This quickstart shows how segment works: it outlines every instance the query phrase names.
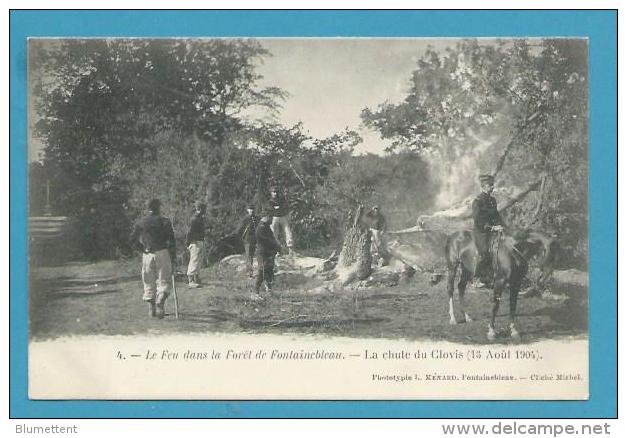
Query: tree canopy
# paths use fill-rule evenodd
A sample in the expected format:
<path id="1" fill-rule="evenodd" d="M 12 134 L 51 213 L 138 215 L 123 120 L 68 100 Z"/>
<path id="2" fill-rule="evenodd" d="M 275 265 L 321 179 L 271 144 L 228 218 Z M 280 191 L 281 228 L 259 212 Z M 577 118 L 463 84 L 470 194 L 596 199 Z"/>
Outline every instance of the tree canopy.
<path id="1" fill-rule="evenodd" d="M 391 151 L 410 150 L 429 156 L 434 172 L 450 204 L 476 190 L 476 177 L 481 171 L 497 175 L 497 184 L 521 186 L 538 181 L 537 194 L 526 199 L 508 212 L 513 224 L 546 228 L 563 236 L 580 255 L 586 255 L 587 211 L 583 208 L 587 203 L 587 46 L 585 40 L 570 39 L 520 40 L 489 42 L 465 39 L 441 53 L 429 48 L 418 61 L 405 99 L 398 104 L 383 103 L 373 109 L 367 108 L 361 113 L 364 123 L 378 131 L 383 138 L 392 140 Z M 452 186 L 453 192 L 445 190 L 446 186 Z"/>
<path id="2" fill-rule="evenodd" d="M 111 256 L 125 251 L 129 224 L 143 211 L 147 200 L 155 196 L 162 199 L 166 214 L 172 218 L 179 238 L 184 235 L 195 199 L 209 203 L 209 237 L 214 241 L 230 233 L 248 202 L 264 205 L 271 185 L 278 184 L 289 194 L 294 224 L 301 246 L 327 245 L 337 234 L 341 217 L 318 188 L 341 162 L 350 158 L 352 149 L 361 139 L 352 131 L 340 132 L 323 139 L 311 138 L 300 124 L 288 127 L 264 118 L 260 121 L 253 116 L 261 111 L 266 116 L 279 110 L 286 93 L 275 87 L 261 87 L 257 67 L 269 54 L 258 42 L 251 40 L 156 40 L 114 39 L 110 40 L 67 40 L 51 45 L 31 47 L 31 62 L 46 74 L 38 75 L 35 86 L 36 100 L 41 117 L 35 132 L 45 143 L 43 169 L 35 168 L 38 180 L 51 179 L 56 209 L 77 218 L 82 227 L 82 252 L 90 257 Z"/>
<path id="3" fill-rule="evenodd" d="M 227 235 L 248 202 L 264 205 L 269 187 L 276 184 L 288 191 L 298 246 L 325 246 L 337 240 L 343 213 L 357 202 L 381 204 L 398 226 L 412 225 L 419 213 L 457 201 L 475 191 L 478 172 L 496 173 L 497 184 L 522 187 L 537 182 L 537 191 L 508 210 L 507 218 L 513 225 L 536 226 L 563 235 L 570 253 L 586 255 L 587 212 L 582 209 L 587 200 L 587 42 L 574 39 L 462 40 L 441 51 L 429 47 L 418 59 L 402 102 L 385 102 L 361 112 L 362 123 L 392 142 L 386 157 L 352 155 L 361 138 L 350 129 L 322 139 L 312 138 L 301 124 L 283 126 L 274 118 L 288 94 L 277 87 L 262 86 L 258 66 L 270 55 L 258 41 L 243 39 L 80 39 L 41 44 L 32 39 L 29 51 L 34 95 L 39 119 L 33 133 L 45 143 L 43 162 L 32 167 L 33 181 L 50 181 L 54 209 L 76 218 L 82 226 L 81 253 L 91 257 L 112 257 L 127 249 L 127 231 L 150 197 L 160 197 L 179 234 L 184 233 L 194 199 L 210 204 L 209 235 L 212 240 Z M 32 187 L 33 202 L 43 195 Z"/>

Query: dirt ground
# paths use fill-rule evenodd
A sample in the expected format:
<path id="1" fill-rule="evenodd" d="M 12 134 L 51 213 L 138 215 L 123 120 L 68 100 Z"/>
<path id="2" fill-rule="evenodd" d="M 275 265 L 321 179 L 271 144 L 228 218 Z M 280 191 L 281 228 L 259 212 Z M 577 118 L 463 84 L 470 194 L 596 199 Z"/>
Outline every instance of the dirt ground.
<path id="1" fill-rule="evenodd" d="M 486 332 L 491 306 L 491 290 L 468 288 L 467 305 L 472 322 L 449 325 L 448 300 L 444 282 L 431 286 L 428 275 L 419 273 L 405 285 L 358 290 L 312 293 L 311 289 L 324 283 L 298 274 L 278 274 L 276 280 L 274 294 L 261 303 L 252 303 L 250 297 L 254 280 L 245 275 L 226 268 L 214 267 L 203 269 L 204 288 L 189 290 L 182 276 L 177 279 L 180 318 L 175 320 L 172 296 L 166 304 L 166 317 L 162 320 L 150 318 L 146 304 L 141 300 L 142 288 L 139 272 L 139 260 L 124 262 L 110 261 L 93 264 L 73 263 L 57 267 L 33 268 L 31 275 L 30 332 L 32 338 L 45 339 L 76 335 L 107 335 L 158 334 L 204 332 L 255 333 L 312 333 L 339 336 L 441 340 L 464 343 L 487 343 Z M 584 286 L 554 286 L 554 299 L 521 296 L 518 305 L 518 327 L 524 343 L 550 338 L 587 337 L 587 291 Z M 508 323 L 508 295 L 505 295 L 497 318 L 498 342 L 511 343 L 506 330 Z"/>

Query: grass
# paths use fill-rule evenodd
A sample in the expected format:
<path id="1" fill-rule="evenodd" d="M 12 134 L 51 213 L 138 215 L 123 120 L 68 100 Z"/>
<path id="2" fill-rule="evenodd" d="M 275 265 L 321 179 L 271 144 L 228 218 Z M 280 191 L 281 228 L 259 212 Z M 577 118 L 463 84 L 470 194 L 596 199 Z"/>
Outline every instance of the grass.
<path id="1" fill-rule="evenodd" d="M 142 291 L 138 260 L 124 262 L 75 263 L 53 268 L 35 268 L 31 280 L 31 309 L 30 333 L 33 338 L 40 339 L 79 335 L 119 335 L 206 332 L 249 333 L 293 333 L 361 337 L 423 339 L 470 343 L 487 343 L 486 334 L 491 305 L 491 291 L 470 289 L 467 294 L 468 313 L 474 318 L 473 322 L 449 325 L 448 300 L 444 282 L 431 286 L 427 275 L 417 274 L 406 286 L 382 287 L 361 290 L 311 291 L 324 282 L 297 274 L 278 275 L 273 293 L 260 303 L 250 301 L 254 280 L 230 268 L 211 267 L 203 270 L 204 288 L 190 290 L 182 279 L 177 282 L 180 319 L 173 318 L 173 299 L 169 299 L 166 305 L 167 316 L 162 320 L 149 317 L 147 306 L 141 299 Z M 518 328 L 526 342 L 549 338 L 587 336 L 587 300 L 545 300 L 539 297 L 521 298 L 518 307 Z M 508 325 L 508 296 L 504 295 L 497 323 L 502 330 Z M 496 342 L 511 342 L 504 335 Z"/>

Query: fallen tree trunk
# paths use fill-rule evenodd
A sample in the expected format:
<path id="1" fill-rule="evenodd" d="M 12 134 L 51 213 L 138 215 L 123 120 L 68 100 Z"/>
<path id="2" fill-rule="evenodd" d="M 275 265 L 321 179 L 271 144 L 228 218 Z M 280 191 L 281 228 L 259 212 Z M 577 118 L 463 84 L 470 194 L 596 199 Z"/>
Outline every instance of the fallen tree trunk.
<path id="1" fill-rule="evenodd" d="M 510 199 L 498 208 L 499 213 L 504 211 L 527 196 L 531 192 L 537 190 L 540 185 L 542 181 L 541 179 L 534 182 L 528 186 L 522 191 L 517 194 L 517 195 Z M 472 219 L 472 213 L 463 216 L 459 219 Z"/>
<path id="2" fill-rule="evenodd" d="M 422 215 L 418 218 L 416 227 L 389 233 L 392 234 L 402 234 L 413 233 L 419 231 L 434 231 L 448 233 L 460 230 L 468 230 L 472 228 L 472 207 L 473 197 L 470 197 L 447 210 L 436 212 L 430 215 Z M 542 182 L 542 179 L 535 181 L 520 191 L 509 193 L 502 189 L 497 189 L 495 196 L 498 202 L 499 212 L 503 212 L 526 197 L 530 193 L 538 189 Z"/>
<path id="3" fill-rule="evenodd" d="M 538 189 L 542 182 L 542 179 L 539 179 L 531 184 L 524 190 L 511 199 L 499 208 L 499 213 L 505 210 L 521 200 L 529 194 L 529 193 Z"/>

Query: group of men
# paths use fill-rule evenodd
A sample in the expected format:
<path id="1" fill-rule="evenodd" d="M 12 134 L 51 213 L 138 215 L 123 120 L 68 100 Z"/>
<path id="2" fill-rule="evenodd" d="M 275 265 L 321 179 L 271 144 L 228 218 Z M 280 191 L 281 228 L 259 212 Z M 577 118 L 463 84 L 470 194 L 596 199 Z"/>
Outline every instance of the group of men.
<path id="1" fill-rule="evenodd" d="M 164 305 L 174 281 L 174 273 L 176 261 L 176 242 L 171 221 L 161 215 L 161 203 L 157 198 L 148 203 L 148 213 L 135 224 L 131 238 L 132 245 L 142 253 L 142 262 L 143 300 L 149 304 L 150 315 L 159 318 L 165 316 Z M 278 237 L 281 230 L 285 236 L 286 250 L 289 254 L 294 254 L 293 245 L 293 235 L 289 220 L 289 209 L 285 197 L 280 194 L 277 187 L 272 187 L 268 204 L 258 217 L 253 204 L 247 205 L 247 213 L 240 225 L 238 232 L 244 243 L 249 276 L 253 277 L 253 260 L 257 258 L 258 272 L 256 277 L 255 290 L 251 298 L 255 300 L 262 300 L 261 287 L 265 285 L 265 291 L 271 291 L 274 278 L 274 263 L 276 255 L 284 251 L 284 247 L 279 242 Z M 188 286 L 192 289 L 201 287 L 200 270 L 202 266 L 204 250 L 206 204 L 197 201 L 194 205 L 194 213 L 186 237 L 186 246 L 189 253 L 189 261 L 187 270 Z"/>
<path id="2" fill-rule="evenodd" d="M 289 220 L 289 208 L 285 198 L 276 187 L 272 187 L 268 204 L 258 216 L 252 203 L 247 206 L 247 213 L 239 225 L 238 232 L 244 243 L 248 275 L 253 278 L 253 262 L 256 256 L 258 268 L 254 291 L 250 299 L 262 301 L 261 288 L 265 284 L 265 290 L 271 292 L 274 278 L 275 256 L 285 251 L 278 239 L 280 231 L 284 233 L 287 253 L 293 254 L 293 236 Z M 148 203 L 148 214 L 140 219 L 134 227 L 131 239 L 134 246 L 143 253 L 142 262 L 143 300 L 148 303 L 151 316 L 164 318 L 164 304 L 174 280 L 173 274 L 176 261 L 176 244 L 171 221 L 160 214 L 161 203 L 156 198 Z M 476 273 L 484 283 L 488 283 L 490 270 L 489 255 L 489 233 L 503 231 L 503 222 L 497 208 L 496 201 L 492 194 L 494 187 L 494 179 L 492 175 L 479 175 L 482 191 L 472 203 L 473 225 L 473 236 L 479 255 Z M 189 288 L 201 287 L 200 270 L 202 263 L 204 250 L 206 205 L 197 201 L 194 205 L 194 212 L 186 238 L 186 245 L 190 255 L 187 272 Z M 373 249 L 377 253 L 387 253 L 387 244 L 385 240 L 386 219 L 376 205 L 365 215 L 372 234 Z"/>

